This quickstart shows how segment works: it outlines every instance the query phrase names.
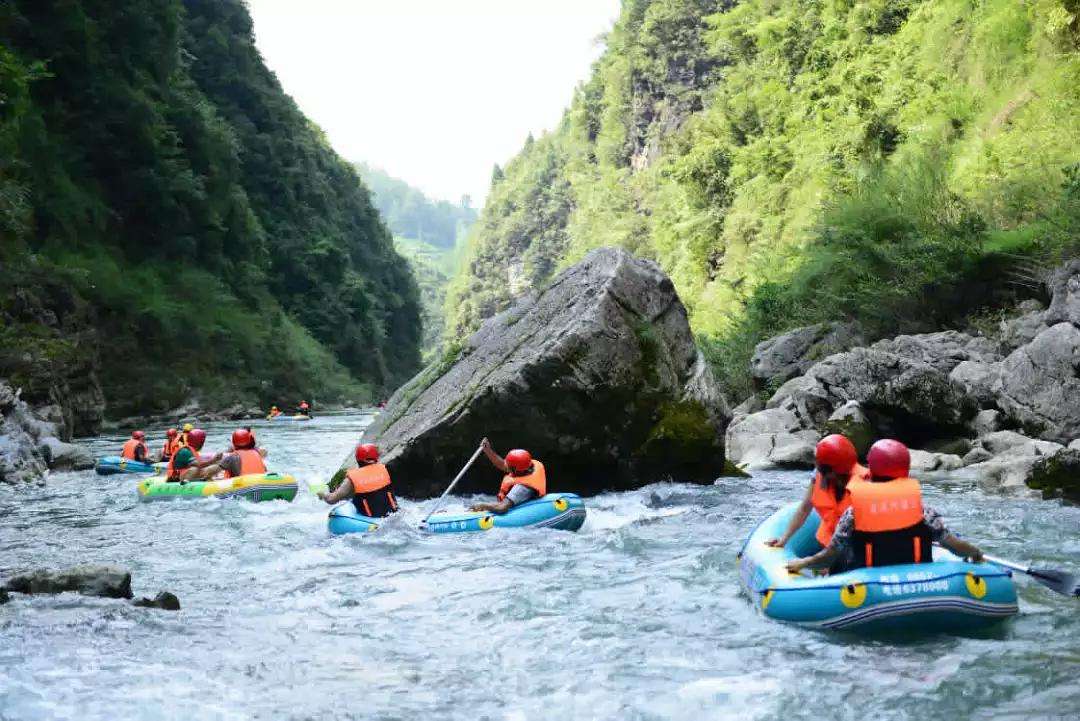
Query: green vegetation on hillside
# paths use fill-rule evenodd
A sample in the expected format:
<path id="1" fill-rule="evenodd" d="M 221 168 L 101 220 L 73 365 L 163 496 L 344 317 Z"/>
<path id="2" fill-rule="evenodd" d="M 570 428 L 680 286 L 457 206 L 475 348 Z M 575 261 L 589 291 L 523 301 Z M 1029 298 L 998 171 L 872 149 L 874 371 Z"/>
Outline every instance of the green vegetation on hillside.
<path id="1" fill-rule="evenodd" d="M 1078 239 L 1075 165 L 1080 161 L 1080 7 L 1078 0 L 897 0 L 776 2 L 772 0 L 626 0 L 605 51 L 556 130 L 527 144 L 498 174 L 447 303 L 451 332 L 459 333 L 500 309 L 527 286 L 538 286 L 592 248 L 614 244 L 658 261 L 672 277 L 691 314 L 691 321 L 735 401 L 751 392 L 745 363 L 755 341 L 798 324 L 830 318 L 857 319 L 873 335 L 948 326 L 981 307 L 1011 301 L 1004 289 L 1018 255 L 1047 260 Z"/>
<path id="2" fill-rule="evenodd" d="M 395 236 L 426 243 L 439 248 L 452 249 L 456 246 L 459 236 L 475 222 L 477 215 L 468 196 L 463 196 L 459 204 L 455 205 L 447 201 L 430 199 L 421 191 L 379 169 L 359 162 L 355 167 L 374 197 L 373 201 L 385 222 Z"/>
<path id="3" fill-rule="evenodd" d="M 31 397 L 47 398 L 56 375 L 70 372 L 65 356 L 93 358 L 114 414 L 168 408 L 193 392 L 210 401 L 307 397 L 361 399 L 393 387 L 412 374 L 419 363 L 419 305 L 416 284 L 353 169 L 339 158 L 284 92 L 255 49 L 251 20 L 242 0 L 96 0 L 59 6 L 27 0 L 0 3 L 0 314 L 4 327 L 0 374 L 19 377 Z"/>

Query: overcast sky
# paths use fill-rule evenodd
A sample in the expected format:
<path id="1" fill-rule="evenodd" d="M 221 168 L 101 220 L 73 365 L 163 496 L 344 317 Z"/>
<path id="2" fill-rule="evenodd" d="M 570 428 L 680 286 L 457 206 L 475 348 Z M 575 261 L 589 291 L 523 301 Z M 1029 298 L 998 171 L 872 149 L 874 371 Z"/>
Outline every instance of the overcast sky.
<path id="1" fill-rule="evenodd" d="M 537 135 L 554 127 L 601 49 L 596 39 L 610 28 L 618 12 L 619 0 L 249 0 L 259 50 L 284 87 L 309 117 L 324 129 L 336 150 L 348 160 L 369 162 L 437 197 L 454 201 L 467 192 L 478 206 L 487 190 L 493 163 L 504 163 L 517 152 L 530 131 Z"/>

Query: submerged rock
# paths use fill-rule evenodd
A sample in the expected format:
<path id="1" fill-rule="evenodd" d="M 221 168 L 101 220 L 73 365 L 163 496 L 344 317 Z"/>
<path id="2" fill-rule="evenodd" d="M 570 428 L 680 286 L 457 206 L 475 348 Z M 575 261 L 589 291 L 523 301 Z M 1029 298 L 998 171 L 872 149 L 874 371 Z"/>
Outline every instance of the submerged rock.
<path id="1" fill-rule="evenodd" d="M 159 608 L 164 610 L 175 611 L 180 610 L 180 603 L 178 597 L 173 593 L 166 591 L 161 591 L 152 599 L 145 597 L 133 601 L 133 606 L 152 608 Z"/>
<path id="2" fill-rule="evenodd" d="M 402 494 L 421 498 L 441 493 L 485 435 L 503 453 L 514 447 L 526 448 L 546 464 L 550 489 L 588 493 L 611 489 L 630 489 L 667 477 L 684 481 L 711 482 L 724 471 L 723 433 L 731 412 L 691 334 L 685 310 L 670 280 L 657 265 L 616 249 L 599 249 L 553 279 L 548 289 L 523 298 L 504 313 L 487 320 L 460 348 L 454 348 L 399 390 L 363 437 L 378 444 Z M 494 492 L 500 475 L 482 458 L 457 487 L 460 492 Z"/>
<path id="3" fill-rule="evenodd" d="M 4 587 L 8 591 L 29 594 L 51 594 L 67 592 L 77 592 L 83 595 L 130 599 L 132 596 L 130 571 L 115 566 L 87 565 L 79 565 L 66 570 L 56 571 L 42 569 L 16 576 L 8 580 Z"/>
<path id="4" fill-rule="evenodd" d="M 10 601 L 10 597 L 8 593 L 4 588 L 0 588 L 0 606 Z"/>

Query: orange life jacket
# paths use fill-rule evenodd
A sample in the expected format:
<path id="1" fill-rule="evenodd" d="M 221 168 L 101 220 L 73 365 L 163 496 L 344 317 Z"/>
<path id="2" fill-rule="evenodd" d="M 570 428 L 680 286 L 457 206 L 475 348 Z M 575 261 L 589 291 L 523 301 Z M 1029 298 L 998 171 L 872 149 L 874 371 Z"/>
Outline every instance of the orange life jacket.
<path id="1" fill-rule="evenodd" d="M 171 445 L 169 440 L 166 440 L 163 444 L 161 454 L 162 459 L 168 459 L 171 455 L 170 449 Z"/>
<path id="2" fill-rule="evenodd" d="M 133 460 L 138 460 L 136 453 L 136 449 L 141 446 L 143 450 L 143 460 L 147 459 L 149 454 L 148 448 L 145 442 L 141 442 L 133 438 L 130 439 L 124 444 L 121 456 L 126 459 Z"/>
<path id="3" fill-rule="evenodd" d="M 857 567 L 932 562 L 932 543 L 929 529 L 925 523 L 919 481 L 909 478 L 902 478 L 884 482 L 862 481 L 852 482 L 848 485 L 854 521 L 855 560 Z"/>
<path id="4" fill-rule="evenodd" d="M 179 449 L 185 445 L 180 434 L 179 434 L 171 441 L 166 440 L 167 454 L 169 457 L 173 456 Z"/>
<path id="5" fill-rule="evenodd" d="M 240 457 L 240 475 L 266 474 L 267 470 L 264 460 L 260 452 L 256 449 L 242 449 L 234 452 Z M 227 471 L 225 471 L 225 478 L 232 478 L 234 475 Z"/>
<path id="6" fill-rule="evenodd" d="M 532 489 L 541 497 L 547 494 L 546 479 L 546 472 L 542 463 L 534 459 L 532 463 L 532 468 L 527 474 L 516 476 L 509 474 L 503 477 L 497 499 L 501 502 L 515 485 L 524 485 Z"/>
<path id="7" fill-rule="evenodd" d="M 816 533 L 816 538 L 822 546 L 827 546 L 831 540 L 840 517 L 851 506 L 850 495 L 846 490 L 838 502 L 834 490 L 829 486 L 820 473 L 815 473 L 811 498 L 811 503 L 821 520 Z M 857 463 L 850 471 L 848 483 L 869 480 L 869 470 Z"/>
<path id="8" fill-rule="evenodd" d="M 397 510 L 397 504 L 391 486 L 391 479 L 386 466 L 380 463 L 374 463 L 350 469 L 346 472 L 346 478 L 352 485 L 354 493 L 353 502 L 359 512 L 368 517 L 384 517 Z"/>
<path id="9" fill-rule="evenodd" d="M 190 465 L 182 469 L 177 469 L 175 466 L 175 462 L 180 448 L 177 448 L 175 452 L 171 455 L 166 468 L 166 476 L 168 480 L 178 480 L 180 475 L 180 474 L 192 467 Z M 199 454 L 192 449 L 190 449 L 195 455 L 195 460 L 199 461 Z"/>

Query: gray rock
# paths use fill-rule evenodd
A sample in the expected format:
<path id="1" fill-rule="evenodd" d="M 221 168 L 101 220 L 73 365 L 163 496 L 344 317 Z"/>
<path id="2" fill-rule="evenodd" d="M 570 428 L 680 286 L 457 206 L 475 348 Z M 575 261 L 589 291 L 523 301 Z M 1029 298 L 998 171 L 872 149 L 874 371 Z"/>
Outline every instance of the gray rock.
<path id="1" fill-rule="evenodd" d="M 42 454 L 45 459 L 50 470 L 87 470 L 94 468 L 95 460 L 90 450 L 75 444 L 65 443 L 56 438 L 47 437 L 43 439 L 40 444 Z"/>
<path id="2" fill-rule="evenodd" d="M 1002 350 L 1007 353 L 1031 342 L 1041 332 L 1047 328 L 1046 314 L 1035 300 L 1035 309 L 1027 305 L 1028 311 L 1017 317 L 1002 321 L 999 326 L 996 338 Z M 1021 304 L 1022 311 L 1025 304 Z"/>
<path id="3" fill-rule="evenodd" d="M 43 569 L 13 577 L 3 587 L 8 591 L 29 594 L 77 592 L 83 595 L 132 599 L 130 571 L 112 566 L 81 565 L 61 571 L 52 571 Z"/>
<path id="4" fill-rule="evenodd" d="M 0 483 L 17 483 L 42 481 L 48 468 L 34 435 L 36 425 L 26 404 L 21 400 L 18 392 L 5 382 L 0 381 Z"/>
<path id="5" fill-rule="evenodd" d="M 997 406 L 1016 424 L 1039 438 L 1063 443 L 1080 436 L 1080 380 L 1077 376 L 1077 370 L 1080 366 L 1080 329 L 1066 322 L 1061 322 L 1043 331 L 1030 343 L 1016 350 L 1001 363 L 999 379 L 995 385 Z"/>
<path id="6" fill-rule="evenodd" d="M 1073 501 L 1080 501 L 1080 448 L 1070 447 L 1050 456 L 1040 458 L 1032 468 L 1029 476 L 1026 481 L 1028 486 L 1042 492 L 1044 498 L 1063 497 Z"/>
<path id="7" fill-rule="evenodd" d="M 903 335 L 890 339 L 880 341 L 872 345 L 872 349 L 895 355 L 929 365 L 937 371 L 948 375 L 959 363 L 974 361 L 986 363 L 1001 360 L 996 344 L 989 339 L 952 330 L 933 333 L 914 335 Z"/>
<path id="8" fill-rule="evenodd" d="M 977 413 L 970 423 L 970 427 L 973 433 L 977 436 L 982 436 L 1004 429 L 1004 417 L 999 410 L 987 409 Z"/>
<path id="9" fill-rule="evenodd" d="M 949 374 L 950 380 L 959 385 L 983 408 L 992 408 L 996 402 L 995 385 L 999 379 L 1000 363 L 992 363 L 968 360 L 957 364 Z"/>
<path id="10" fill-rule="evenodd" d="M 1080 257 L 1070 261 L 1057 268 L 1051 275 L 1047 287 L 1051 294 L 1051 302 L 1045 314 L 1044 323 L 1049 326 L 1061 323 L 1068 323 L 1074 326 L 1080 326 Z"/>
<path id="11" fill-rule="evenodd" d="M 797 433 L 777 435 L 774 440 L 774 444 L 768 459 L 770 467 L 808 469 L 815 467 L 815 448 L 820 435 L 813 431 L 802 431 Z"/>
<path id="12" fill-rule="evenodd" d="M 732 423 L 751 414 L 764 410 L 765 404 L 757 394 L 754 394 L 732 409 Z"/>
<path id="13" fill-rule="evenodd" d="M 1068 444 L 1067 448 L 1071 450 L 1080 450 L 1080 439 L 1075 439 Z"/>
<path id="14" fill-rule="evenodd" d="M 828 356 L 865 343 L 858 329 L 854 324 L 833 322 L 798 328 L 762 342 L 755 347 L 751 362 L 751 374 L 760 388 L 782 383 L 805 372 L 818 361 Z"/>
<path id="15" fill-rule="evenodd" d="M 485 435 L 498 450 L 525 447 L 546 464 L 550 489 L 589 493 L 638 487 L 666 476 L 685 481 L 712 482 L 724 469 L 723 434 L 731 413 L 692 337 L 685 310 L 670 280 L 657 265 L 616 249 L 599 249 L 553 279 L 546 289 L 518 300 L 510 309 L 487 321 L 458 349 L 454 348 L 396 392 L 385 409 L 365 432 L 365 440 L 377 443 L 402 495 L 425 497 L 441 493 Z M 460 492 L 492 492 L 498 487 L 499 473 L 481 458 L 457 487 Z"/>
<path id="16" fill-rule="evenodd" d="M 911 471 L 916 472 L 946 472 L 955 470 L 965 465 L 959 455 L 952 454 L 935 453 L 911 449 Z"/>
<path id="17" fill-rule="evenodd" d="M 1005 430 L 987 434 L 977 439 L 977 444 L 994 456 L 1006 456 L 1010 457 L 1025 456 L 1041 456 L 1052 455 L 1063 449 L 1061 444 L 1030 438 L 1014 431 Z"/>
<path id="18" fill-rule="evenodd" d="M 1033 495 L 1032 491 L 1028 488 L 1026 484 L 1032 470 L 1039 461 L 1041 457 L 1032 455 L 1024 455 L 1009 458 L 997 457 L 987 461 L 969 466 L 965 470 L 965 474 L 972 474 L 984 490 L 995 492 L 1003 492 L 1018 495 Z"/>
<path id="19" fill-rule="evenodd" d="M 773 453 L 779 445 L 786 459 L 799 457 L 800 442 L 794 435 L 808 432 L 802 426 L 797 416 L 788 409 L 766 409 L 732 422 L 728 427 L 726 435 L 727 458 L 740 466 L 755 469 L 775 466 L 778 462 L 773 459 Z M 816 443 L 816 434 L 811 431 L 810 435 L 815 439 L 810 443 Z M 811 464 L 813 461 L 813 449 L 811 445 Z"/>
<path id="20" fill-rule="evenodd" d="M 134 606 L 152 608 L 158 608 L 171 611 L 178 611 L 181 607 L 178 597 L 172 593 L 167 591 L 161 591 L 152 599 L 145 597 L 139 599 L 132 602 Z"/>
<path id="21" fill-rule="evenodd" d="M 990 452 L 979 446 L 975 446 L 966 454 L 962 457 L 962 463 L 964 466 L 968 466 L 985 462 L 990 460 L 994 457 Z"/>
<path id="22" fill-rule="evenodd" d="M 873 426 L 857 401 L 848 401 L 832 413 L 825 425 L 825 430 L 827 434 L 837 433 L 846 436 L 854 445 L 860 456 L 864 455 L 873 443 L 875 434 Z"/>

